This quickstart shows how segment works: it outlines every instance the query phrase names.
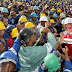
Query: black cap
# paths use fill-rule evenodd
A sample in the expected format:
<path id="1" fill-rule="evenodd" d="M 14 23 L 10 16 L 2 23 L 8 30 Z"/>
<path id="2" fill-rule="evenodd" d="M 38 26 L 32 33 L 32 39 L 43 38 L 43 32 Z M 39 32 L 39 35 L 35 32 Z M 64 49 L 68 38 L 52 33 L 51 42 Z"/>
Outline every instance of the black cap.
<path id="1" fill-rule="evenodd" d="M 22 41 L 27 42 L 29 39 L 34 33 L 35 32 L 28 28 L 23 28 L 20 32 L 20 36 L 21 40 L 24 40 Z"/>

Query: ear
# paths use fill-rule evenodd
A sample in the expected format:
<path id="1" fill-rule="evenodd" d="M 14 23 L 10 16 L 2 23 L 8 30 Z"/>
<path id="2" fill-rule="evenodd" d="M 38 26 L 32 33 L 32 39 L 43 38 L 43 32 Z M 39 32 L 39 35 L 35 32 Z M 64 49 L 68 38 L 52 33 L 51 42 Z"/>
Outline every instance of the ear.
<path id="1" fill-rule="evenodd" d="M 29 41 L 33 41 L 33 36 L 31 36 L 29 40 Z"/>

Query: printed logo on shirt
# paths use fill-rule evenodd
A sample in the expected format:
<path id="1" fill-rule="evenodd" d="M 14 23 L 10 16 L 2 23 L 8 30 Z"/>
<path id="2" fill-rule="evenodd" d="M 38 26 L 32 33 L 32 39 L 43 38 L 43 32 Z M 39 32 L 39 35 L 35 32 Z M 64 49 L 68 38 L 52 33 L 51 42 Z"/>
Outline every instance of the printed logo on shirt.
<path id="1" fill-rule="evenodd" d="M 46 43 L 47 53 L 48 54 L 52 51 L 52 47 L 50 43 Z"/>

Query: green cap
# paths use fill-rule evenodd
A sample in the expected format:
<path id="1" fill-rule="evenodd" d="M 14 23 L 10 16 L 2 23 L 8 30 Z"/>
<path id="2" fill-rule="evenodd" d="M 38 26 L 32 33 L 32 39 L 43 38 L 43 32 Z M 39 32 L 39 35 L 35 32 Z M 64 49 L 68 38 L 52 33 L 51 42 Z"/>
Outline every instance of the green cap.
<path id="1" fill-rule="evenodd" d="M 21 0 L 25 2 L 27 0 Z"/>
<path id="2" fill-rule="evenodd" d="M 58 58 L 55 54 L 51 53 L 47 55 L 44 60 L 44 63 L 47 67 L 49 72 L 52 72 L 57 71 L 61 64 L 59 62 L 60 58 Z"/>
<path id="3" fill-rule="evenodd" d="M 4 1 L 5 0 L 0 0 L 0 1 Z"/>

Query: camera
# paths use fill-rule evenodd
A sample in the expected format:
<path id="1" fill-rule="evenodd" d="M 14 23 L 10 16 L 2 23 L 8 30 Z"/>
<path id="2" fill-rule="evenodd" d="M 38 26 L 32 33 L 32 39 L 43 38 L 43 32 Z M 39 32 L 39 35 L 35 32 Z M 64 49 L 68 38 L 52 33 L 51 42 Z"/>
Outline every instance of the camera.
<path id="1" fill-rule="evenodd" d="M 65 48 L 65 43 L 61 44 L 61 47 L 64 48 Z"/>

